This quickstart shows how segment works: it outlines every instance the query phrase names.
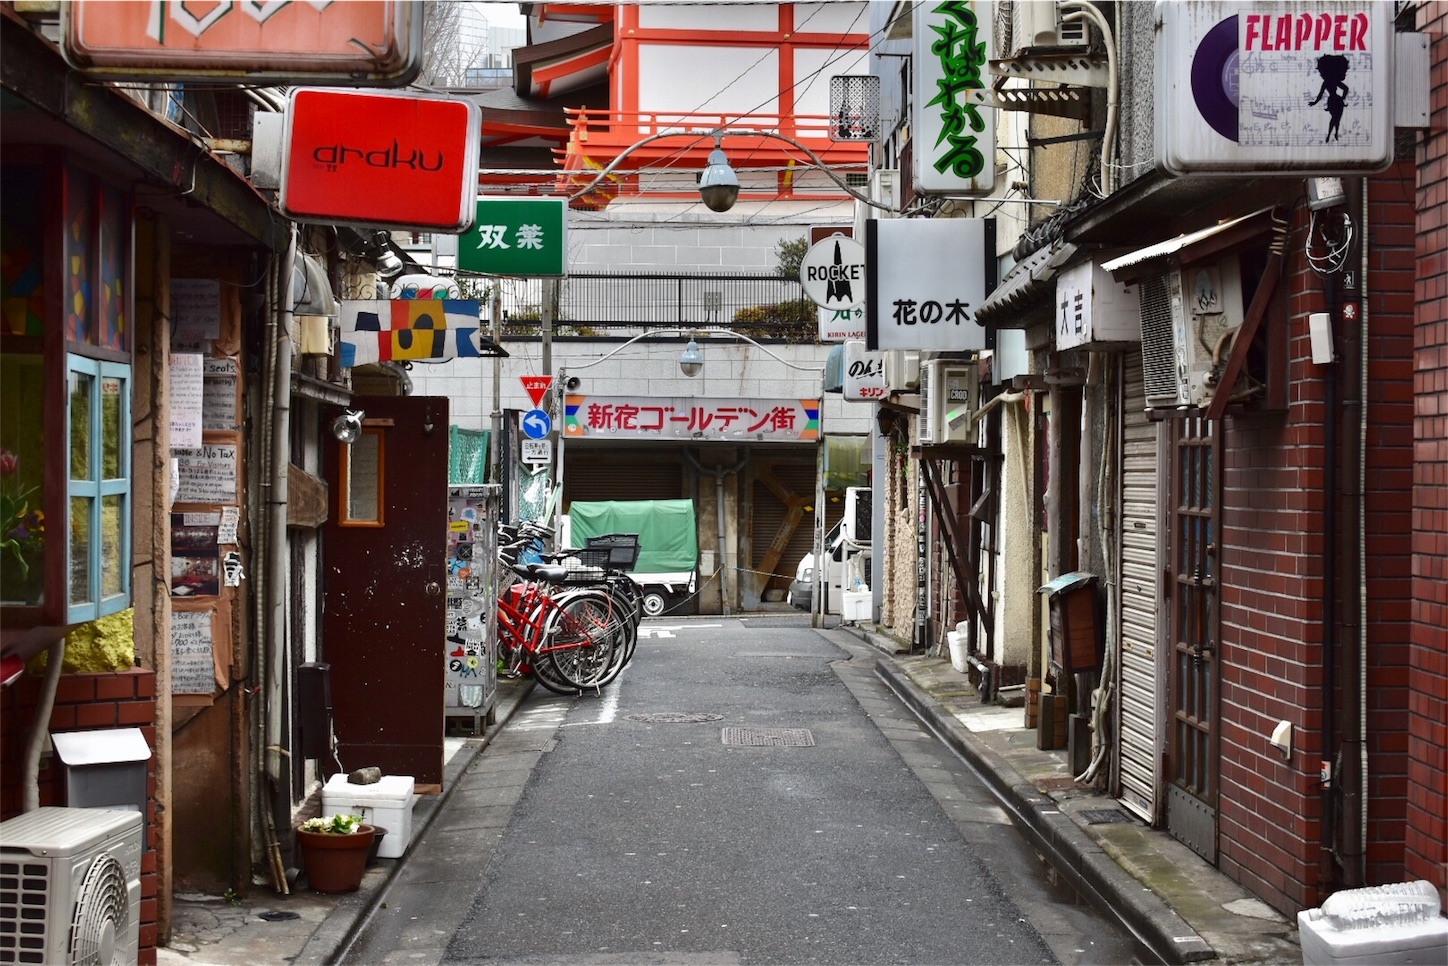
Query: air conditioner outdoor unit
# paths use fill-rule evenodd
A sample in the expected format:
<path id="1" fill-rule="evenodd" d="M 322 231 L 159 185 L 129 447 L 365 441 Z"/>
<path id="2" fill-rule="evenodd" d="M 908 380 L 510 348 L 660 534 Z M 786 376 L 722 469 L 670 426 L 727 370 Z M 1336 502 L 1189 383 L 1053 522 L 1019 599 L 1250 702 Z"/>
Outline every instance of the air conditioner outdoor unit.
<path id="1" fill-rule="evenodd" d="M 1225 364 L 1227 345 L 1224 336 L 1242 324 L 1243 308 L 1240 273 L 1235 259 L 1230 259 L 1178 268 L 1142 281 L 1138 286 L 1141 310 L 1142 346 L 1147 408 L 1197 408 L 1209 405 Z"/>
<path id="2" fill-rule="evenodd" d="M 138 812 L 106 809 L 43 807 L 0 823 L 0 945 L 0 962 L 20 964 L 133 964 L 137 962 L 141 892 L 140 871 L 143 843 L 142 818 Z"/>
<path id="3" fill-rule="evenodd" d="M 894 392 L 908 392 L 916 390 L 920 384 L 920 373 L 921 367 L 919 350 L 896 349 L 886 351 L 884 358 L 885 381 L 888 390 Z"/>
<path id="4" fill-rule="evenodd" d="M 1014 46 L 1016 56 L 1029 51 L 1056 49 L 1067 47 L 1085 47 L 1089 41 L 1085 20 L 1062 21 L 1056 0 L 1017 0 L 1014 6 Z"/>
<path id="5" fill-rule="evenodd" d="M 953 442 L 973 442 L 977 439 L 974 414 L 978 397 L 978 368 L 975 363 L 936 359 L 922 365 L 919 437 L 922 446 Z"/>

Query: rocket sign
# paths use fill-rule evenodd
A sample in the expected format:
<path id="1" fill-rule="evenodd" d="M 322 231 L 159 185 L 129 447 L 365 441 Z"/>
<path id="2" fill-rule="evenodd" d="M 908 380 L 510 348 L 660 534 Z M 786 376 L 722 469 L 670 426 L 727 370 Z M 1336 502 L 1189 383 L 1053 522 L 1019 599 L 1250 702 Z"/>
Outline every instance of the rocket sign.
<path id="1" fill-rule="evenodd" d="M 806 295 L 824 310 L 851 309 L 863 303 L 866 295 L 864 246 L 848 236 L 836 234 L 823 239 L 812 246 L 800 263 L 800 277 Z"/>

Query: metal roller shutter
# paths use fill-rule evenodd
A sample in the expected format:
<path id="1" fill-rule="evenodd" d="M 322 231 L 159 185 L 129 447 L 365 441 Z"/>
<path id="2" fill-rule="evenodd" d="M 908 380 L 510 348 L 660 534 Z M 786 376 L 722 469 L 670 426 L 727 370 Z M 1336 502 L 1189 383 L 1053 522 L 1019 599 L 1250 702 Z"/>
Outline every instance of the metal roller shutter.
<path id="1" fill-rule="evenodd" d="M 1122 649 L 1118 684 L 1119 716 L 1118 771 L 1122 804 L 1151 822 L 1159 799 L 1157 720 L 1158 714 L 1157 680 L 1158 540 L 1157 483 L 1158 479 L 1158 428 L 1145 413 L 1145 384 L 1140 354 L 1127 352 L 1125 374 L 1121 532 L 1120 604 Z"/>

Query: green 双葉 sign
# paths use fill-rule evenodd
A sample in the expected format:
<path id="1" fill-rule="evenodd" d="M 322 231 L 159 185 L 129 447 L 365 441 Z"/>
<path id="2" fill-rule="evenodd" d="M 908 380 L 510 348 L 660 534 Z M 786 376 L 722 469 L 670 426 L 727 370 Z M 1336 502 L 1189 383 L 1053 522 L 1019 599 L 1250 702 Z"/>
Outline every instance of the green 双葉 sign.
<path id="1" fill-rule="evenodd" d="M 482 274 L 531 277 L 558 277 L 566 274 L 567 254 L 567 207 L 565 198 L 539 198 L 483 197 L 477 201 L 477 217 L 472 228 L 459 236 L 458 267 L 463 270 Z"/>

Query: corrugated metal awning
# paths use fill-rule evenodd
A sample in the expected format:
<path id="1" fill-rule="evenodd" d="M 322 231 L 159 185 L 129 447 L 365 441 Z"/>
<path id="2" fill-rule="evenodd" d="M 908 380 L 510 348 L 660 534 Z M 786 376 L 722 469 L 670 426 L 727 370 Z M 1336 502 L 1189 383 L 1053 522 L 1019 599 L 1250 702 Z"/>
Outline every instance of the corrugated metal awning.
<path id="1" fill-rule="evenodd" d="M 1102 262 L 1102 268 L 1114 275 L 1124 272 L 1140 276 L 1140 271 L 1134 271 L 1149 262 L 1178 255 L 1182 261 L 1190 260 L 1191 250 L 1201 244 L 1239 227 L 1251 230 L 1252 235 L 1264 232 L 1270 225 L 1269 217 L 1274 208 L 1266 207 L 1245 215 L 1196 231 L 1182 234 L 1175 237 Z M 1260 220 L 1260 226 L 1253 221 Z"/>
<path id="2" fill-rule="evenodd" d="M 1041 320 L 1027 313 L 1028 309 L 1039 307 L 1048 310 L 1054 303 L 1054 277 L 1076 254 L 1079 246 L 1059 239 L 1050 245 L 1042 247 L 1011 268 L 1001 282 L 976 312 L 977 322 L 999 328 L 1025 328 Z"/>

